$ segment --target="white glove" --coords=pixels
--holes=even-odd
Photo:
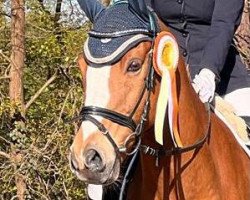
[[[194,88],[194,89],[199,96],[201,101],[204,103],[206,102],[210,102],[213,100],[215,91],[215,86],[216,88],[215,81],[215,74],[210,70],[206,68],[203,68],[200,72],[199,74],[195,75],[195,77],[192,84]]]

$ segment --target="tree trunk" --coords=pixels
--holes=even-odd
[[[56,25],[58,26],[59,23],[58,23],[60,19],[61,15],[62,1],[63,0],[57,0],[56,3],[55,16],[54,20]]]
[[[9,92],[10,100],[15,104],[21,106],[21,112],[24,116],[24,107],[23,84],[23,72],[24,68],[25,50],[25,0],[11,0],[11,47],[12,45],[10,61],[11,60],[10,66],[11,64],[10,72],[9,77],[10,75]],[[24,176],[15,169],[16,173],[15,174],[15,180],[17,191],[17,196],[19,200],[25,200],[25,193],[26,187],[25,180]],[[11,153],[13,156],[13,163],[17,166],[20,161],[22,156],[13,149]],[[24,122],[17,119],[16,117],[15,121],[22,124],[24,127]]]
[[[20,104],[23,109],[24,104],[23,91],[23,70],[24,66],[25,50],[24,46],[25,34],[25,17],[24,4],[24,0],[11,0],[11,47],[12,45],[11,54],[11,64],[10,75],[9,94],[11,101]]]
[[[247,65],[248,69],[250,69],[250,0],[245,0],[245,3],[242,18],[240,25],[237,30],[235,36],[234,40],[237,47],[237,48],[241,54],[242,59],[245,64]]]
[[[59,21],[61,16],[62,0],[57,0],[56,3],[55,13],[54,20],[54,25],[56,37],[58,41],[59,45],[60,43],[63,48],[64,44],[62,40],[62,30],[61,32]],[[63,53],[64,52],[62,48],[61,51],[62,49],[61,53]]]

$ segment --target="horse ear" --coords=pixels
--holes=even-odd
[[[86,15],[93,24],[95,19],[95,18],[101,11],[105,9],[105,7],[97,0],[77,0],[81,8],[85,13]]]
[[[170,69],[174,69],[174,71],[177,67],[179,59],[179,50],[178,45],[175,38],[171,33],[164,31],[157,35],[157,36],[155,40],[155,44],[153,54],[153,64],[156,71],[159,75],[161,75],[163,70]]]
[[[137,15],[143,19],[144,21],[149,22],[149,15],[147,6],[144,0],[128,0],[129,6],[135,11]]]

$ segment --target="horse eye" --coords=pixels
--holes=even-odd
[[[136,72],[140,70],[141,68],[141,62],[139,61],[134,61],[136,60],[133,61],[130,63],[128,69],[127,67],[127,72]]]

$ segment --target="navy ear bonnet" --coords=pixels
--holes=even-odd
[[[84,53],[86,58],[88,62],[95,64],[109,64],[113,63],[117,61],[129,50],[134,47],[138,44],[143,41],[152,41],[153,34],[150,30],[150,24],[137,15],[131,8],[128,3],[124,3],[115,4],[106,9],[102,10],[96,17],[94,20],[93,27],[89,33],[89,37],[86,41],[84,45]]]

